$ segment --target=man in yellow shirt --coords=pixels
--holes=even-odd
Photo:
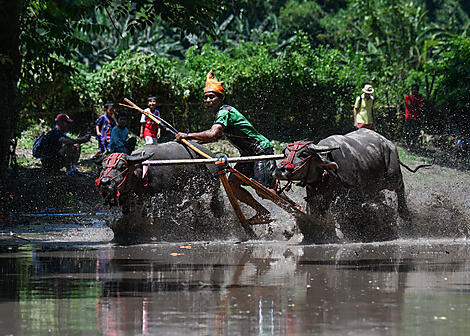
[[[369,129],[376,130],[376,119],[374,105],[374,97],[371,95],[374,91],[373,87],[369,84],[366,84],[362,90],[363,93],[359,96],[356,99],[354,107],[354,127],[357,129],[364,127]]]

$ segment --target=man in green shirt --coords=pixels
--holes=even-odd
[[[206,86],[204,90],[204,104],[206,108],[215,118],[214,122],[211,128],[202,132],[192,133],[179,133],[175,136],[177,140],[186,139],[192,139],[201,143],[214,142],[224,136],[239,150],[242,156],[265,155],[274,154],[273,148],[269,140],[258,132],[246,118],[234,107],[224,104],[225,94],[223,86],[223,82],[218,82],[211,70],[207,75]],[[254,179],[275,193],[274,186],[275,182],[272,173],[276,165],[274,160],[268,161],[260,161],[236,164],[234,168],[245,175]],[[251,224],[270,223],[270,212],[256,200],[253,197],[248,191],[241,187],[241,181],[233,175],[229,175],[229,182],[237,199],[253,208],[257,213],[249,220]]]

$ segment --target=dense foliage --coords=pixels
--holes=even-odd
[[[269,0],[271,1],[227,2],[217,9],[200,0],[201,8],[212,13],[213,21],[204,22],[209,29],[201,30],[187,22],[190,30],[184,30],[168,23],[168,17],[154,15],[156,1],[136,1],[136,7],[106,6],[106,2],[83,20],[71,36],[77,39],[73,54],[56,57],[47,71],[39,67],[32,78],[30,70],[36,63],[26,59],[20,84],[23,128],[36,116],[50,117],[59,111],[69,113],[89,127],[105,101],[121,102],[127,96],[144,108],[148,95],[157,95],[163,116],[182,130],[196,130],[209,126],[211,121],[202,108],[201,101],[206,73],[213,68],[217,77],[226,82],[228,102],[242,111],[259,128],[271,138],[288,139],[295,137],[318,138],[332,133],[352,130],[352,104],[365,82],[375,86],[381,132],[391,136],[400,136],[403,111],[403,100],[413,82],[419,82],[426,101],[425,121],[429,132],[446,130],[450,133],[465,130],[469,122],[470,64],[470,40],[466,35],[470,25],[469,8],[464,1],[402,0],[357,0],[333,1]],[[138,126],[138,114],[125,110],[135,117],[134,127]],[[177,17],[177,8],[167,14]]]

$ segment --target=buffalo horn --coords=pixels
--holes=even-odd
[[[320,146],[312,144],[311,144],[308,146],[309,150],[319,153],[323,153],[330,152],[334,150],[339,149],[339,147],[334,147]]]
[[[128,155],[127,157],[127,161],[130,163],[139,163],[144,161],[152,157],[153,155],[153,153],[148,153],[150,154],[138,155]]]

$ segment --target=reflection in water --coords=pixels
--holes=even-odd
[[[46,245],[14,247],[2,246],[0,252],[1,286],[0,323],[2,335],[182,335],[254,335],[359,334],[363,335],[390,334],[394,335],[467,334],[470,330],[467,317],[470,309],[468,246],[465,241],[437,241],[414,243],[408,241],[374,244],[299,246],[276,243],[257,242],[240,244],[227,243],[159,244],[124,246],[103,245],[97,246],[60,246]]]

